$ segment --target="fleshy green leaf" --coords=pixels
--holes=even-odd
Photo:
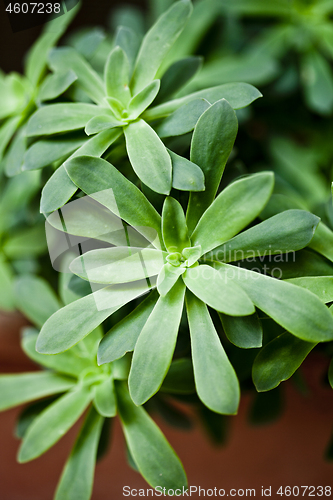
[[[160,216],[139,189],[127,179],[112,165],[106,161],[98,158],[86,157],[82,157],[66,162],[66,168],[70,177],[80,189],[105,206],[128,223],[134,227],[150,241],[154,241],[161,233],[161,221]]]
[[[171,362],[176,343],[183,307],[185,288],[183,283],[179,280],[165,297],[160,297],[142,330],[135,346],[129,378],[129,387],[131,396],[135,404],[139,405],[144,403],[158,391],[165,377]]]
[[[107,109],[92,104],[80,103],[58,103],[41,107],[33,114],[29,120],[27,130],[27,136],[29,137],[33,136],[50,135],[61,132],[64,132],[84,128],[87,123],[92,117],[107,113]]]
[[[184,0],[177,2],[171,6],[169,10],[163,14],[147,33],[144,38],[138,54],[132,79],[131,86],[134,94],[139,92],[153,80],[164,58],[182,31],[192,11],[192,7],[191,2]]]
[[[182,207],[178,201],[171,197],[167,197],[164,202],[162,214],[162,230],[164,243],[169,253],[177,252],[181,253],[183,249],[190,246],[190,241],[186,224],[184,212]]]
[[[320,114],[327,115],[331,114],[333,110],[333,76],[331,68],[327,60],[321,55],[319,51],[313,51],[303,55],[302,61],[302,82],[304,87],[305,99],[310,109]]]
[[[236,236],[223,245],[216,248],[205,257],[226,262],[228,262],[261,256],[266,256],[297,251],[305,247],[311,240],[318,224],[320,219],[311,213],[301,210],[289,210],[274,216]]]
[[[139,282],[123,285],[111,285],[69,304],[52,315],[43,326],[39,335],[36,346],[37,351],[43,354],[56,354],[68,349],[76,344],[92,331],[108,317],[128,302],[145,293],[149,289],[146,280]]]
[[[69,68],[75,73],[78,79],[77,83],[87,94],[92,100],[98,104],[103,105],[105,94],[103,82],[99,75],[95,72],[89,64],[75,49],[68,47],[59,47],[51,51],[49,55],[49,65],[52,70],[56,72],[66,71]]]
[[[172,151],[168,150],[170,156],[172,161],[172,187],[179,190],[186,191],[203,191],[205,188],[205,180],[204,175],[201,169],[197,165],[183,157],[178,155]]]
[[[163,252],[159,250],[150,248],[116,247],[93,250],[86,253],[74,260],[70,266],[71,271],[86,280],[96,283],[110,284],[131,282],[157,275],[164,264],[165,257]]]
[[[6,148],[8,145],[12,137],[20,123],[21,119],[21,116],[15,116],[13,117],[8,119],[3,123],[1,124],[0,129],[0,161],[1,161],[4,155]]]
[[[175,267],[171,264],[168,261],[162,268],[158,276],[157,281],[157,290],[161,296],[165,296],[176,283],[180,275],[186,271],[186,268],[182,266]]]
[[[128,352],[133,351],[138,338],[157,301],[157,296],[156,291],[153,291],[128,315],[113,327],[111,329],[101,340],[98,350],[98,361],[99,365],[114,361],[122,357]]]
[[[202,65],[203,58],[199,56],[190,56],[174,62],[166,71],[161,78],[161,87],[157,99],[159,103],[165,101],[179,90],[198,72]]]
[[[192,294],[188,292],[186,294],[186,305],[190,329],[192,356],[196,389],[199,397],[204,404],[213,411],[223,414],[233,414],[237,413],[240,396],[240,392],[238,380],[235,372],[224,350],[216,331],[206,306]]]
[[[268,200],[272,192],[274,183],[274,174],[271,172],[264,172],[250,175],[235,181],[222,191],[210,206],[204,213],[198,223],[191,237],[192,245],[195,246],[200,244],[202,248],[202,253],[206,253],[234,236],[250,223],[261,212]],[[187,219],[193,228],[193,221],[196,221],[196,215],[190,211]]]
[[[30,319],[36,326],[41,327],[49,317],[61,307],[58,298],[46,280],[36,276],[30,275],[21,276],[15,280],[15,295],[17,307],[24,313],[26,317]]]
[[[333,301],[333,276],[318,276],[314,277],[312,276],[310,277],[302,277],[285,280],[287,282],[299,286],[308,290],[319,297],[322,302],[328,303]]]
[[[73,500],[75,497],[81,500],[90,500],[92,492],[95,466],[98,445],[101,434],[104,419],[92,408],[91,408],[87,416],[68,460],[65,466],[55,494],[55,500]]]
[[[100,132],[106,130],[118,127],[123,126],[123,123],[115,119],[111,116],[101,115],[102,116],[97,116],[90,119],[85,128],[85,133],[89,136]]]
[[[328,228],[323,222],[320,222],[317,227],[314,236],[308,246],[316,251],[322,255],[323,255],[333,263],[333,231]]]
[[[19,451],[18,462],[23,463],[32,460],[42,454],[55,444],[72,426],[78,419],[87,407],[92,399],[92,393],[84,386],[72,391],[58,399],[53,403],[37,417],[29,428],[24,438]]]
[[[43,371],[36,372],[32,372],[9,375],[0,375],[0,389],[1,393],[0,408],[2,411],[10,408],[42,397],[67,391],[73,387],[75,383],[75,380],[70,378],[58,375],[51,372]]]
[[[240,109],[247,106],[263,95],[253,86],[245,83],[228,83],[225,84],[197,91],[184,97],[181,97],[153,107],[146,111],[143,117],[148,120],[152,120],[168,116],[175,111],[181,106],[197,99],[205,99],[212,104],[219,100],[224,99],[228,102],[233,109]]]
[[[24,156],[24,160],[22,170],[31,170],[38,169],[51,164],[56,161],[68,156],[80,147],[87,140],[83,137],[58,139],[54,137],[50,140],[46,139],[38,141],[31,146],[26,152]]]
[[[196,124],[192,139],[190,159],[202,169],[205,177],[205,191],[201,193],[191,194],[188,207],[187,216],[190,232],[192,232],[201,216],[213,201],[220,183],[225,166],[234,144],[238,129],[238,124],[236,115],[233,109],[224,98],[214,104],[203,113]]]
[[[113,378],[109,377],[109,378],[94,387],[94,405],[99,414],[105,417],[115,417],[117,413],[116,397]]]
[[[55,172],[45,185],[42,194],[40,211],[43,213],[50,213],[60,208],[74,195],[77,190],[77,187],[69,177],[65,169],[64,165],[61,165]],[[111,144],[117,140],[121,133],[118,129],[104,130],[88,140],[78,149],[77,149],[67,161],[73,158],[80,156],[89,155],[98,157],[102,155]]]
[[[116,33],[115,45],[120,47],[126,54],[128,59],[129,65],[130,75],[132,75],[136,57],[140,46],[140,40],[135,31],[129,27],[125,26],[119,26]]]
[[[257,314],[241,317],[236,317],[220,314],[220,317],[223,327],[225,333],[230,342],[241,348],[257,348],[262,346],[263,331],[262,326]]]
[[[64,353],[50,356],[38,353],[35,348],[38,335],[38,330],[31,328],[25,328],[23,332],[23,336],[21,343],[22,348],[26,355],[35,362],[43,366],[56,371],[57,372],[71,376],[78,377],[86,369],[91,366],[91,362],[89,358],[87,358],[76,356],[74,350],[70,350]]]
[[[200,117],[210,106],[209,102],[202,98],[200,99],[196,99],[185,104],[179,108],[162,121],[162,122],[157,128],[157,133],[161,138],[168,137],[172,137],[185,134],[192,131],[195,127]]]
[[[124,383],[118,383],[116,389],[118,404],[118,408],[127,445],[138,469],[147,482],[153,487],[159,486],[168,489],[187,488],[187,482],[185,472],[179,459],[170,445],[158,427],[142,407],[138,407],[132,402]]]
[[[27,147],[27,139],[25,135],[26,130],[26,126],[20,127],[15,136],[11,142],[7,152],[4,159],[4,171],[7,176],[10,177],[17,175],[21,170],[23,166],[24,155],[26,151]]]
[[[80,3],[68,11],[60,16],[54,19],[46,24],[42,34],[37,40],[30,50],[25,65],[25,72],[32,85],[36,86],[38,84],[46,69],[47,55],[51,48],[57,43],[80,8]]]
[[[312,342],[328,341],[333,339],[333,318],[328,309],[320,300],[317,296],[307,290],[292,284],[279,280],[251,271],[238,267],[231,266],[227,264],[217,263],[213,265],[224,275],[227,274],[229,278],[233,280],[241,286],[246,292],[255,305],[268,315],[284,328],[294,335],[305,341]]]
[[[141,181],[154,191],[158,193],[167,195],[170,193],[172,180],[172,166],[171,159],[164,145],[154,130],[143,120],[139,120],[128,125],[124,130],[125,135],[127,152],[132,166]]]
[[[71,69],[55,73],[46,77],[43,82],[39,90],[38,95],[38,99],[41,101],[45,101],[52,100],[58,97],[66,91],[77,79],[76,74]]]
[[[129,118],[133,120],[137,119],[154,100],[159,91],[160,85],[160,80],[154,80],[131,99],[128,105],[127,109]]]
[[[306,342],[286,332],[277,337],[262,348],[254,361],[252,373],[255,386],[258,391],[268,391],[278,386],[281,382],[290,378],[299,367],[309,353],[316,345],[315,343]]]
[[[47,246],[45,235],[45,229],[44,224],[37,224],[34,226],[25,228],[8,238],[3,246],[3,250],[6,255],[12,259],[26,258],[28,256],[36,256],[45,253]]]
[[[117,99],[126,107],[131,98],[131,93],[129,88],[130,70],[129,62],[126,54],[120,46],[116,46],[111,52],[106,62],[105,69],[105,76],[104,74],[106,89],[106,94]]]
[[[223,278],[216,270],[209,266],[205,265],[200,265],[193,268],[188,268],[184,274],[183,279],[187,287],[191,292],[208,305],[220,312],[235,316],[244,316],[253,314],[255,310],[252,302],[247,294],[243,292],[242,288],[238,286],[233,286],[236,284],[230,280]]]

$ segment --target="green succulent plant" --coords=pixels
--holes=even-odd
[[[95,463],[99,446],[105,445],[105,437],[102,433],[104,421],[119,415],[129,452],[136,467],[151,486],[155,487],[178,488],[186,487],[186,476],[180,461],[160,430],[143,408],[135,406],[130,397],[126,385],[129,365],[126,358],[98,367],[96,357],[98,344],[103,334],[102,330],[99,326],[90,336],[65,353],[52,356],[46,356],[36,352],[35,345],[39,330],[32,327],[24,328],[22,339],[22,348],[29,358],[45,369],[38,371],[18,374],[0,375],[1,404],[0,409],[4,410],[30,401],[41,400],[24,409],[18,421],[17,434],[22,440],[17,459],[22,463],[30,461],[40,456],[50,448],[68,431],[85,411],[85,418],[71,453],[64,467],[54,498],[90,499],[92,491]],[[20,309],[39,327],[50,315],[61,306],[61,302],[45,280],[31,276],[23,276],[16,281],[16,292]],[[68,281],[66,275],[62,275],[61,291],[63,296],[72,301],[75,296],[67,287]]]

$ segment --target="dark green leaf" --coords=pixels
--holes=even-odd
[[[197,73],[201,67],[203,62],[203,58],[199,56],[190,56],[179,60],[170,65],[164,74],[161,79],[161,87],[157,99],[158,103],[168,99],[180,89]]]
[[[187,358],[183,358],[175,360],[171,364],[169,370],[166,376],[160,389],[160,391],[175,394],[192,394],[195,392],[195,388],[193,370],[193,366],[191,360]]]
[[[263,335],[262,326],[257,314],[241,317],[236,317],[220,314],[220,318],[226,335],[230,342],[241,348],[257,348],[262,346],[262,339]]]
[[[254,383],[258,391],[268,391],[276,387],[282,382],[290,378],[299,367],[311,350],[315,347],[315,343],[306,342],[286,332],[277,337],[262,348],[254,361],[252,373]]]

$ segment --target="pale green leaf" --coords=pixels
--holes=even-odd
[[[111,284],[132,282],[154,276],[158,274],[165,262],[165,253],[159,250],[151,248],[135,248],[126,246],[92,250],[75,259],[70,266],[70,270],[75,274],[86,280],[96,283]]]
[[[122,357],[128,352],[133,351],[138,337],[141,331],[153,309],[156,303],[157,299],[156,291],[153,291],[128,315],[113,327],[109,331],[102,339],[98,349],[98,361],[99,365],[117,360]]]
[[[294,335],[305,341],[312,342],[328,341],[333,339],[333,318],[328,309],[320,300],[317,296],[307,290],[292,284],[266,276],[262,274],[226,264],[218,263],[213,264],[224,276],[226,275],[244,289],[247,294],[256,306],[268,315],[284,328]]]
[[[109,377],[106,380],[99,384],[94,386],[94,405],[96,409],[101,416],[108,417],[115,417],[117,413],[116,395],[114,385],[113,378]]]
[[[15,282],[15,299],[18,309],[37,326],[41,327],[50,316],[58,310],[61,306],[55,293],[47,281],[39,277],[31,275],[27,275],[18,277]]]
[[[205,188],[205,180],[204,175],[200,167],[194,163],[168,149],[168,152],[171,158],[172,164],[172,187],[179,190],[186,191],[203,191]]]
[[[157,128],[157,133],[161,138],[179,136],[191,132],[195,127],[200,117],[210,106],[209,102],[203,98],[201,99],[196,99],[185,104],[172,113],[160,123]]]
[[[93,396],[89,389],[83,386],[72,391],[58,399],[43,411],[32,423],[24,437],[18,456],[18,462],[23,463],[35,459],[46,451],[51,447],[71,428],[88,406]]]
[[[203,254],[214,248],[233,237],[257,217],[266,204],[272,192],[274,183],[274,174],[270,171],[250,175],[235,181],[222,191],[201,217],[191,237],[192,246],[201,245]],[[192,226],[192,221],[195,220],[198,213],[196,209],[194,214],[189,213],[188,221]]]
[[[149,290],[146,280],[139,282],[123,285],[112,285],[99,290],[76,301],[66,306],[58,311],[49,318],[43,326],[39,335],[36,346],[37,351],[43,354],[55,354],[67,350],[76,344],[92,331],[108,317],[128,302],[143,294]]]
[[[154,100],[157,95],[159,91],[160,85],[160,80],[155,80],[149,84],[133,97],[130,101],[127,108],[128,116],[131,120],[137,119]]]
[[[43,101],[53,100],[58,97],[66,91],[77,79],[77,77],[73,70],[69,69],[64,71],[58,72],[47,76],[44,80],[39,90],[38,95],[38,100]]]
[[[52,139],[43,139],[34,143],[25,153],[22,168],[22,170],[31,170],[38,169],[51,164],[56,161],[68,156],[80,147],[86,140],[86,138],[79,137],[71,138],[57,138],[53,137]]]
[[[224,169],[229,156],[232,150],[238,129],[238,124],[236,114],[228,102],[224,98],[214,104],[203,113],[196,124],[192,139],[190,159],[202,169],[205,177],[205,191],[198,193],[191,193],[187,213],[187,218],[190,232],[192,232],[201,216],[213,201],[219,186]]]
[[[5,410],[24,403],[50,395],[64,392],[72,388],[76,380],[46,371],[39,371],[37,372],[32,372],[0,376],[0,390],[1,394],[0,407],[1,410]]]
[[[333,302],[333,276],[313,276],[309,277],[303,277],[288,279],[284,281],[299,286],[308,290],[318,296],[322,302],[326,303]]]
[[[126,54],[120,46],[116,46],[111,52],[106,62],[104,75],[106,90],[106,94],[117,99],[126,107],[131,98],[131,93],[129,88],[130,70],[129,62]]]
[[[172,5],[168,11],[164,13],[146,34],[141,45],[137,58],[131,83],[131,87],[134,94],[139,92],[153,80],[164,58],[182,31],[192,11],[191,1],[183,0]]]
[[[58,484],[55,496],[55,500],[73,500],[80,497],[80,500],[90,500],[93,488],[94,472],[98,446],[104,420],[92,407],[87,416],[76,441],[69,458],[63,470],[60,481]]]
[[[58,103],[41,107],[33,114],[29,120],[27,130],[27,137],[36,136],[47,135],[74,130],[83,129],[87,123],[92,117],[107,113],[106,109],[92,104],[80,103]]]
[[[118,409],[127,445],[138,469],[147,482],[153,487],[159,486],[168,489],[187,488],[187,482],[185,472],[179,459],[161,431],[158,427],[142,407],[138,407],[132,402],[124,383],[118,383],[116,388],[118,403]]]
[[[212,267],[205,265],[200,265],[195,267],[187,269],[183,276],[184,282],[191,292],[208,305],[220,312],[234,316],[244,316],[253,314],[255,310],[252,302],[249,297],[242,289],[242,288],[232,281],[227,279]]]
[[[302,210],[287,210],[264,221],[239,234],[223,245],[216,248],[205,256],[206,258],[220,261],[229,262],[261,256],[266,256],[297,251],[305,247],[311,240],[318,224],[320,219],[314,215]]]
[[[86,157],[82,157],[66,162],[66,168],[68,173],[71,178],[80,189],[113,212],[135,228],[150,241],[156,240],[156,236],[161,236],[161,221],[160,216],[139,189],[127,179],[112,165],[106,161],[98,158]],[[155,242],[155,246],[160,244]]]
[[[233,414],[237,413],[240,396],[240,390],[238,380],[235,372],[225,352],[206,307],[204,303],[197,299],[194,295],[186,292],[186,305],[190,329],[192,356],[196,389],[199,397],[206,406],[213,411],[223,414]]]
[[[186,224],[184,212],[182,207],[178,201],[171,197],[167,197],[164,202],[162,214],[162,233],[165,246],[169,253],[177,252],[181,253],[183,249],[190,246],[190,241]]]
[[[135,404],[139,405],[144,403],[158,391],[165,377],[172,360],[173,353],[175,348],[182,312],[185,292],[185,285],[179,280],[165,297],[160,297],[140,334],[135,346],[129,378],[129,388],[131,396]]]
[[[143,120],[139,120],[128,125],[124,130],[125,135],[127,152],[132,166],[135,172],[142,182],[155,192],[162,194],[169,194],[171,189],[172,177],[172,166],[171,159],[164,145],[154,130]]]
[[[69,47],[61,47],[52,50],[49,55],[49,67],[55,72],[67,71],[70,68],[76,75],[78,79],[77,83],[86,93],[92,100],[98,104],[103,105],[105,94],[103,82],[99,75],[95,72],[88,62],[74,49]]]

